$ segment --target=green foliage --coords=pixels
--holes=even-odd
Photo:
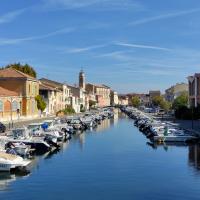
[[[164,99],[162,96],[155,96],[154,98],[153,96],[152,102],[154,106],[158,106],[161,107],[162,103],[163,105]]]
[[[65,115],[74,114],[75,112],[75,110],[71,107],[73,106],[68,106],[63,110],[59,112],[63,112]]]
[[[173,105],[172,107],[174,107],[172,108],[176,110],[182,107],[187,107],[188,103],[188,94],[189,93],[185,92],[183,93],[178,97],[174,100]]]
[[[140,106],[140,98],[138,96],[134,96],[134,98],[133,96],[131,100],[132,106],[133,106],[137,108]]]
[[[153,98],[152,101],[153,105],[157,107],[161,107],[159,108],[166,110],[164,111],[169,111],[170,110],[172,105],[171,104],[171,103],[167,101],[161,96],[157,96]]]
[[[170,102],[166,101],[164,101],[162,105],[162,107],[165,111],[169,111],[172,107],[172,104]]]
[[[10,64],[2,68],[2,69],[7,68],[13,68],[26,74],[32,77],[36,78],[37,76],[37,74],[33,67],[31,67],[31,66],[27,64],[23,65],[19,63],[13,63],[15,64]]]
[[[37,101],[37,106],[38,110],[41,110],[43,112],[45,110],[46,106],[46,104],[42,97],[43,96],[38,95],[35,97],[36,103]]]

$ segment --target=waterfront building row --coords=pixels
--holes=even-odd
[[[7,121],[26,118],[36,118],[42,114],[46,116],[51,115],[55,115],[57,112],[66,108],[69,106],[73,108],[76,113],[90,109],[90,101],[93,101],[95,107],[104,107],[118,104],[118,97],[117,93],[111,90],[111,88],[103,84],[101,85],[86,83],[85,75],[82,70],[79,74],[79,81],[78,85],[73,85],[62,83],[52,80],[44,78],[38,79],[32,77],[17,70],[13,68],[7,68],[0,70],[0,121]],[[37,103],[35,97],[39,95],[42,96],[46,104],[46,109],[41,114],[37,107]]]

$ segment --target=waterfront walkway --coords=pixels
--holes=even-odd
[[[16,120],[12,122],[11,121],[9,122],[3,123],[6,125],[7,129],[19,127],[22,127],[32,123],[36,123],[41,122],[48,119],[53,119],[57,116],[46,116],[44,117],[32,118],[32,119],[30,118],[26,119],[22,119]]]

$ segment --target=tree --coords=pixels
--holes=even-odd
[[[39,109],[42,113],[45,109],[46,107],[46,104],[43,98],[41,97],[43,96],[38,95],[35,97],[36,103],[37,101],[37,105],[38,111]]]
[[[164,99],[162,96],[155,96],[154,98],[153,96],[152,102],[154,106],[161,107],[163,105]]]
[[[13,63],[15,64],[10,64],[2,68],[2,69],[9,68],[13,68],[26,74],[32,77],[36,78],[37,76],[37,74],[33,67],[29,66],[31,65],[25,64],[25,65],[18,63]]]
[[[187,107],[188,103],[188,94],[189,93],[185,92],[183,93],[178,97],[174,100],[173,105],[172,107],[174,107],[172,108],[176,110],[182,107]]]
[[[169,102],[164,100],[161,105],[161,108],[165,110],[165,111],[169,111],[172,107],[172,104]]]
[[[152,100],[153,105],[161,108],[162,109],[166,110],[164,111],[169,111],[171,107],[171,103],[167,101],[162,97],[164,96],[155,96]]]
[[[140,98],[138,96],[134,96],[134,98],[133,96],[131,100],[132,106],[133,106],[137,108],[139,107],[140,103]]]

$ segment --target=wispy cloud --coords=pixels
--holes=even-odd
[[[0,45],[8,45],[19,44],[23,42],[37,40],[39,40],[51,37],[58,35],[59,35],[72,32],[76,29],[74,28],[62,28],[64,29],[55,30],[57,31],[49,32],[49,33],[37,36],[33,36],[29,37],[9,39],[7,38],[0,38]]]
[[[173,12],[165,14],[155,16],[142,19],[137,20],[130,23],[128,24],[134,26],[148,23],[161,20],[177,17],[186,15],[198,12],[200,12],[200,8],[198,8],[196,9],[187,10],[181,11]]]
[[[21,9],[9,12],[5,14],[0,16],[0,24],[7,23],[8,23],[14,20],[19,16],[23,14],[27,9],[28,8],[23,8],[25,9]]]
[[[147,49],[158,50],[167,51],[169,51],[172,50],[167,48],[155,46],[146,45],[136,44],[126,43],[120,42],[116,42],[115,45],[126,47],[135,48]]]
[[[78,9],[87,8],[91,7],[96,10],[112,10],[117,9],[115,10],[128,9],[134,9],[132,8],[138,9],[142,9],[142,5],[138,2],[135,0],[43,0],[44,3],[46,8],[53,9]]]
[[[89,51],[96,49],[102,48],[107,46],[107,44],[103,44],[101,45],[96,45],[90,46],[79,48],[68,48],[63,51],[66,53],[81,53]]]

